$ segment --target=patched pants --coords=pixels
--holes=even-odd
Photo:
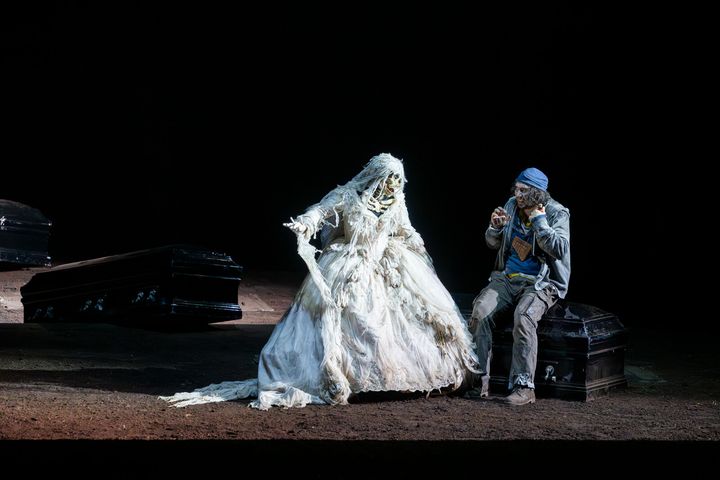
[[[490,381],[490,366],[492,355],[492,330],[497,327],[496,322],[513,321],[513,336],[512,359],[509,379],[509,388],[519,385],[535,388],[534,377],[537,360],[537,326],[540,319],[557,300],[557,294],[551,286],[541,291],[535,290],[534,280],[518,276],[509,278],[500,271],[492,271],[489,285],[482,290],[473,302],[473,312],[469,327],[475,342],[482,372],[483,381]],[[511,309],[514,309],[512,317],[508,314]]]

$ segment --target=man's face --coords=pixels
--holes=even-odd
[[[526,208],[530,207],[529,203],[527,198],[530,191],[531,187],[521,182],[516,182],[514,189],[514,196],[516,200],[517,206],[520,208]]]

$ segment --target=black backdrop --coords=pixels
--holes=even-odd
[[[633,145],[648,114],[639,23],[629,12],[584,6],[437,8],[414,6],[390,9],[211,6],[203,3],[61,2],[43,7],[2,7],[3,79],[1,196],[37,207],[53,220],[51,256],[63,260],[89,258],[171,243],[194,243],[225,251],[249,270],[279,269],[303,272],[304,266],[296,255],[293,235],[280,224],[356,174],[371,156],[385,151],[403,159],[409,181],[406,190],[411,220],[424,238],[439,275],[451,291],[477,292],[485,283],[495,255],[484,246],[483,235],[491,210],[506,200],[511,183],[521,169],[534,165],[549,174],[551,194],[571,209],[573,272],[569,297],[619,313],[628,323],[657,320],[658,311],[651,281],[660,278],[660,209],[637,213],[636,193],[655,183],[654,161]]]

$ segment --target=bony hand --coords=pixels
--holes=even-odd
[[[306,225],[301,222],[296,220],[291,217],[290,219],[291,221],[287,223],[283,223],[283,226],[287,227],[294,232],[299,235],[303,235],[305,238],[309,238],[310,234],[310,229]]]
[[[508,215],[505,209],[501,207],[498,207],[492,212],[490,221],[493,228],[498,229],[502,228],[507,224],[508,220]]]
[[[546,214],[545,209],[543,204],[539,204],[525,210],[525,212],[527,215],[529,220],[531,220],[537,216],[542,214]]]

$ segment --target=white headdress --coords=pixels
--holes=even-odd
[[[373,192],[385,179],[391,175],[396,174],[400,177],[403,186],[407,181],[405,177],[403,164],[401,160],[387,153],[382,153],[371,158],[369,162],[364,166],[363,170],[359,173],[350,181],[345,186],[354,188],[357,191],[368,191]]]

